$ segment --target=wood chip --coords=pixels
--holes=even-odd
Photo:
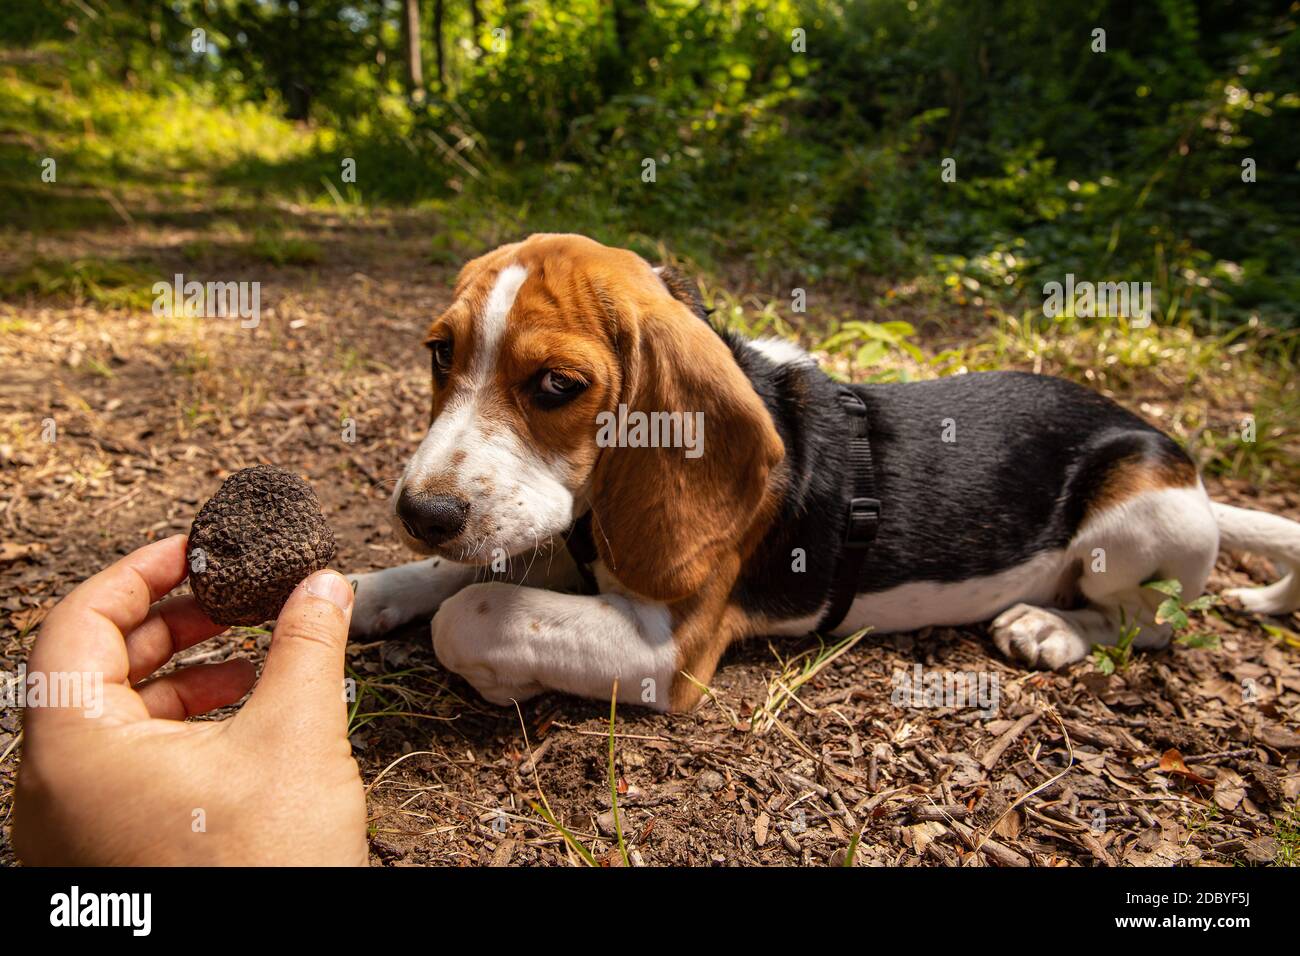
[[[1006,749],[1030,727],[1039,720],[1041,713],[1036,712],[1024,715],[995,741],[981,758],[980,762],[986,771],[992,770]]]

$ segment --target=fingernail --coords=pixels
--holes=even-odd
[[[302,585],[309,594],[329,601],[343,611],[347,611],[353,602],[353,591],[350,583],[338,572],[330,570],[323,570],[312,574]]]

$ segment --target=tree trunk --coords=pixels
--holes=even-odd
[[[479,4],[479,0],[469,0],[469,6],[471,15],[473,35],[472,38],[475,47],[481,49],[480,39],[483,25],[482,14]]]
[[[419,0],[404,0],[404,9],[403,28],[408,79],[408,90],[412,100],[421,101],[424,97],[424,87],[422,67]]]
[[[643,16],[639,2],[630,2],[626,0],[610,0],[614,32],[612,49],[606,47],[598,56],[597,75],[604,99],[623,91],[630,85],[632,70],[630,51]]]
[[[444,58],[443,24],[444,18],[444,0],[435,0],[433,26],[433,38],[435,49],[438,87],[440,92],[446,94],[446,74]]]

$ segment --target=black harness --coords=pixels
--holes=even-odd
[[[593,511],[589,510],[575,522],[566,539],[567,550],[574,561],[588,591],[593,594],[598,592],[598,584],[591,566],[598,560],[598,554],[591,528]]]
[[[873,461],[868,437],[869,426],[865,401],[849,386],[839,386],[838,401],[848,420],[848,473],[845,478],[847,503],[845,527],[829,592],[826,610],[816,629],[828,634],[841,623],[852,605],[861,577],[861,571],[870,545],[877,535],[882,505],[874,493],[875,481]],[[592,512],[588,511],[575,522],[566,540],[566,546],[590,591],[596,592],[596,581],[590,566],[599,558],[591,528]]]
[[[881,503],[875,495],[875,481],[873,461],[868,437],[869,427],[865,402],[849,385],[839,387],[839,403],[849,421],[848,473],[845,478],[848,502],[843,536],[825,611],[817,627],[822,633],[830,633],[841,623],[852,605],[861,577],[861,571],[871,542],[875,539],[880,521]]]

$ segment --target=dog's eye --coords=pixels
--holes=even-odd
[[[588,387],[587,383],[575,375],[556,370],[547,370],[537,381],[535,401],[542,408],[555,408],[574,398]]]
[[[539,384],[539,388],[542,393],[554,396],[564,396],[575,394],[585,388],[585,383],[573,376],[552,370],[544,374]]]
[[[430,350],[432,354],[432,361],[434,372],[440,375],[445,375],[451,370],[453,353],[451,342],[443,340],[430,343]]]

